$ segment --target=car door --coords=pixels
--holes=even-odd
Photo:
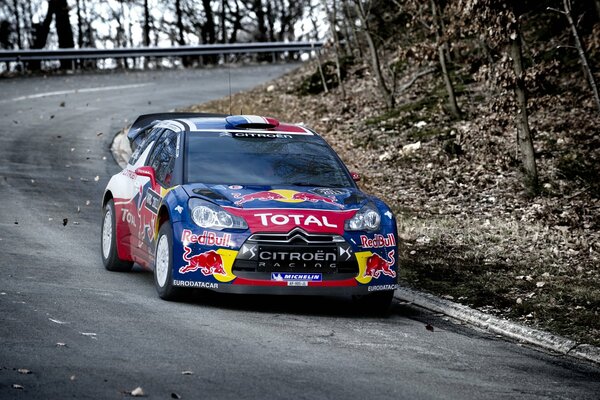
[[[139,188],[140,184],[139,177],[136,173],[137,168],[144,165],[154,145],[163,132],[164,128],[153,128],[141,133],[138,145],[129,160],[127,165],[118,177],[118,184],[119,190],[115,198],[115,212],[119,219],[119,228],[117,231],[117,240],[119,245],[127,248],[127,253],[137,262],[136,256],[137,256],[136,250],[138,245],[138,241],[139,218],[137,205],[141,194]]]
[[[137,174],[134,185],[138,192],[136,205],[138,221],[138,226],[136,238],[137,244],[135,254],[147,267],[152,264],[154,256],[156,218],[162,198],[173,184],[173,172],[175,163],[177,142],[177,133],[169,129],[164,129],[144,162],[144,167],[152,167],[155,179],[153,183],[150,177]]]

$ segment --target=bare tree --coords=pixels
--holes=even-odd
[[[45,17],[42,23],[34,24],[34,37],[32,49],[41,49],[45,47],[52,20],[55,17],[56,32],[58,37],[59,48],[74,48],[74,41],[72,29],[69,18],[69,8],[66,0],[49,0],[47,12]],[[69,69],[72,65],[71,60],[61,60],[61,69]],[[41,64],[38,61],[29,63],[31,69],[40,69]]]
[[[522,38],[518,18],[518,14],[516,17],[514,37],[511,41],[511,53],[515,75],[515,93],[517,97],[518,109],[517,116],[518,144],[521,152],[522,162],[526,177],[525,182],[526,186],[532,195],[538,191],[538,177],[533,144],[533,140],[529,125],[527,103],[527,92],[524,79],[525,73],[522,58],[522,48],[521,44]]]
[[[329,21],[330,33],[334,44],[335,54],[336,72],[341,93],[343,98],[347,97],[346,96],[345,90],[342,79],[342,75],[340,62],[340,58],[341,50],[337,33],[336,29],[337,23],[337,7],[336,0],[332,0],[331,8],[327,5],[327,0],[323,0],[323,4]]]
[[[456,118],[460,118],[461,112],[457,103],[454,88],[448,72],[446,61],[447,47],[447,43],[442,39],[443,33],[443,24],[442,11],[441,11],[437,0],[431,0],[430,2],[431,6],[438,54],[440,65],[442,70],[442,74],[448,96],[448,105],[452,114]]]
[[[572,7],[571,0],[563,0],[564,11],[559,10],[552,8],[548,8],[554,11],[561,13],[566,17],[574,39],[575,41],[575,46],[578,52],[580,60],[590,87],[595,102],[599,112],[600,112],[600,97],[597,84],[596,84],[594,76],[589,64],[587,55],[572,15]],[[596,0],[596,5],[598,8],[599,17],[600,15],[600,1]]]
[[[150,13],[149,9],[148,0],[144,0],[144,30],[143,28],[144,46],[147,46],[146,47],[150,46]]]
[[[15,18],[15,31],[17,35],[17,48],[22,49],[21,27],[20,19],[21,21],[19,10],[18,0],[13,0],[14,10],[13,10]]]
[[[388,88],[383,76],[381,69],[377,47],[370,31],[366,13],[361,0],[354,0],[356,12],[361,22],[363,32],[368,45],[370,56],[371,69],[376,78],[379,91],[388,109],[393,108],[395,103],[394,96]]]

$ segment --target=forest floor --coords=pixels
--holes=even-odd
[[[493,125],[494,117],[483,108],[491,95],[473,82],[457,85],[458,99],[463,112],[462,119],[451,119],[446,111],[443,81],[436,72],[424,75],[402,93],[398,106],[387,112],[378,100],[371,79],[365,69],[357,65],[344,82],[347,97],[343,98],[339,87],[324,93],[305,95],[315,75],[315,63],[310,63],[266,85],[224,99],[190,107],[194,111],[254,114],[274,117],[286,122],[303,123],[317,130],[335,149],[350,169],[362,174],[361,187],[385,200],[396,213],[400,240],[399,255],[401,284],[429,292],[489,313],[559,334],[584,343],[600,345],[600,164],[598,129],[600,118],[589,99],[569,95],[568,88],[559,88],[562,94],[535,99],[530,122],[534,132],[541,193],[531,198],[523,188],[514,126]],[[408,73],[400,84],[409,82],[416,72]],[[482,121],[489,125],[492,120],[492,129],[481,129]]]

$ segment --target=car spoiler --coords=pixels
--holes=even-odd
[[[228,114],[210,113],[175,112],[169,112],[165,113],[157,113],[140,115],[131,126],[128,131],[127,137],[130,143],[135,143],[138,136],[141,132],[159,122],[165,120],[180,119],[206,117],[222,117],[224,118],[229,116]]]

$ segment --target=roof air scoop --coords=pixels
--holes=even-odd
[[[265,117],[250,115],[233,115],[225,118],[227,129],[270,129],[275,128],[279,125],[279,121],[273,118],[269,117]]]

